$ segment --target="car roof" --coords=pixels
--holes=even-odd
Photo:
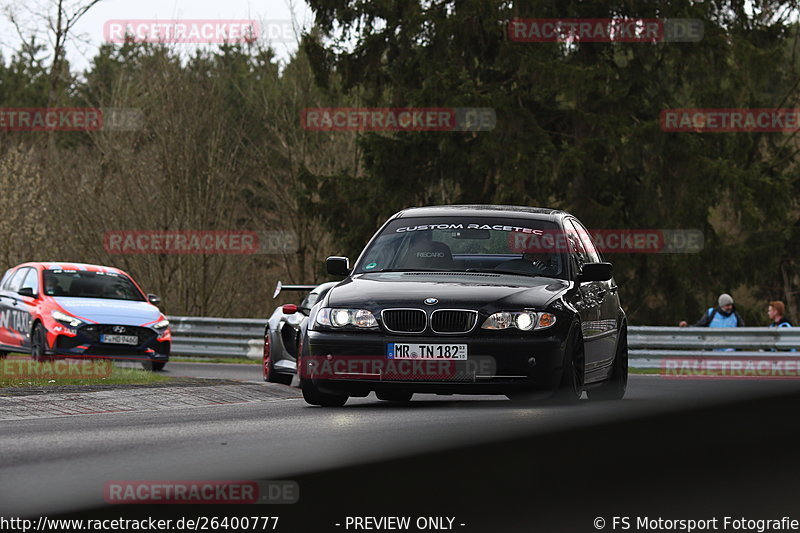
[[[37,267],[38,266],[48,270],[75,270],[93,272],[108,272],[128,275],[119,268],[107,266],[82,263],[68,262],[27,262],[11,268],[27,266]]]
[[[512,216],[520,218],[552,221],[570,215],[567,212],[555,209],[524,206],[477,204],[467,204],[463,205],[442,205],[418,207],[410,207],[395,214],[392,219],[398,218],[452,216],[459,215],[483,217],[495,217],[502,218]]]

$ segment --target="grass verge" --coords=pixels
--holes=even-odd
[[[0,360],[0,389],[19,388],[97,385],[147,385],[169,381],[172,378],[136,368],[121,368],[106,360],[77,360],[61,359],[39,363],[28,359],[13,358]]]
[[[629,374],[642,374],[657,375],[661,375],[662,373],[661,369],[653,369],[633,368],[629,367]]]

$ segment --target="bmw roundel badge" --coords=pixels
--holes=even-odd
[[[425,304],[430,305],[434,305],[440,301],[436,298],[431,298],[433,297],[429,298],[426,298],[424,301]]]

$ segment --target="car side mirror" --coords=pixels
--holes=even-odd
[[[348,276],[351,271],[349,264],[349,259],[346,257],[331,256],[326,259],[326,269],[329,274],[337,276]]]
[[[283,313],[288,315],[295,314],[298,310],[298,306],[294,304],[286,304],[282,306],[282,311]]]
[[[161,301],[160,297],[154,294],[149,294],[148,293],[147,298],[150,303],[154,305],[158,305],[162,302]]]
[[[611,263],[605,262],[598,263],[588,263],[583,265],[582,270],[578,277],[578,282],[599,281],[607,281],[613,278],[613,268]]]
[[[36,298],[37,296],[32,288],[29,287],[20,288],[17,292],[19,295],[29,297]]]

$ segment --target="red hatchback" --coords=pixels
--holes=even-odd
[[[41,262],[21,264],[7,271],[0,282],[0,358],[11,352],[30,353],[35,360],[41,360],[55,356],[107,358],[140,361],[146,369],[161,370],[169,359],[171,335],[168,320],[156,305],[161,302],[157,296],[145,293],[128,274],[117,268],[90,264]]]

